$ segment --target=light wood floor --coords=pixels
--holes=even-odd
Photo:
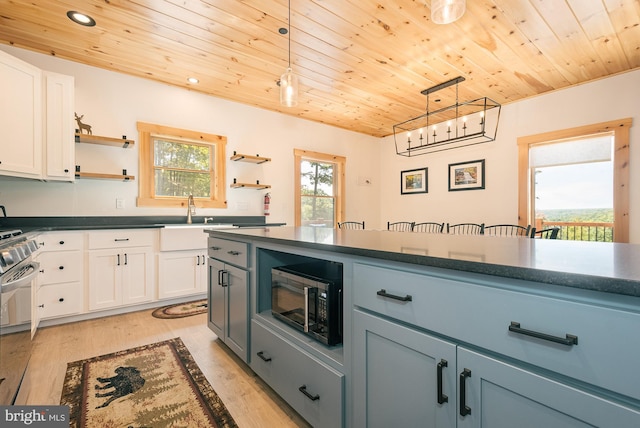
[[[151,310],[137,312],[39,329],[34,340],[34,347],[28,369],[16,404],[39,405],[59,405],[67,363],[177,337],[182,339],[206,377],[223,401],[239,427],[310,427],[307,423],[296,413],[223,344],[218,341],[215,335],[206,325],[206,314],[176,319],[158,319],[151,316]]]

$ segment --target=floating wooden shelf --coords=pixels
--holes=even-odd
[[[116,146],[124,148],[128,148],[132,147],[135,143],[135,141],[124,138],[119,139],[117,138],[106,137],[83,134],[75,133],[75,143],[87,143],[92,144],[105,145]]]
[[[235,161],[237,161],[253,163],[259,164],[272,161],[271,160],[271,158],[256,156],[240,154],[237,154],[234,150],[234,153],[230,160]]]
[[[75,172],[75,178],[102,179],[107,179],[116,180],[131,181],[135,180],[135,176],[130,175],[112,174],[99,173],[83,172]]]
[[[230,188],[247,188],[254,189],[258,190],[271,188],[271,185],[258,184],[246,183],[232,183]]]

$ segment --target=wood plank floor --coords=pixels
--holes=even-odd
[[[16,404],[39,405],[59,405],[67,363],[173,338],[180,337],[191,353],[202,371],[229,410],[239,427],[310,427],[307,423],[280,398],[220,341],[206,325],[206,314],[176,319],[158,319],[151,316],[152,309],[137,312],[43,328],[39,329],[34,340],[34,346],[28,369]]]

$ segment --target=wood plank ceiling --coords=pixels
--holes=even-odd
[[[467,79],[458,86],[460,101],[486,96],[503,104],[640,67],[640,0],[466,0],[466,14],[453,24],[439,25],[430,22],[430,0],[291,0],[291,64],[300,81],[300,102],[295,108],[280,107],[277,81],[288,64],[288,36],[279,34],[278,28],[288,26],[288,0],[0,0],[0,42],[85,64],[163,82],[269,110],[276,111],[378,137],[391,134],[393,125],[424,113],[427,101],[419,91],[460,75]],[[82,27],[67,19],[69,9],[87,13],[97,21],[96,27]],[[450,104],[452,95],[443,92],[442,106]],[[191,75],[199,79],[198,85],[186,82]]]

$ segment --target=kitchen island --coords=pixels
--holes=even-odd
[[[561,426],[587,424],[616,427],[640,425],[640,374],[631,368],[640,360],[640,342],[636,338],[640,322],[640,246],[627,244],[589,243],[480,236],[284,227],[253,230],[209,230],[210,238],[246,246],[248,297],[247,344],[249,365],[314,426],[481,426]],[[310,260],[327,260],[344,264],[343,346],[323,346],[270,316],[271,268]],[[285,370],[278,367],[277,349],[285,345],[288,351],[281,359],[299,355],[301,361],[313,360],[317,370],[308,369],[297,380],[294,368],[303,362],[287,361]],[[330,411],[342,416],[331,420],[322,418]],[[335,379],[332,385],[321,384],[320,379]],[[337,404],[328,397],[342,397]],[[209,289],[217,287],[210,277]]]

